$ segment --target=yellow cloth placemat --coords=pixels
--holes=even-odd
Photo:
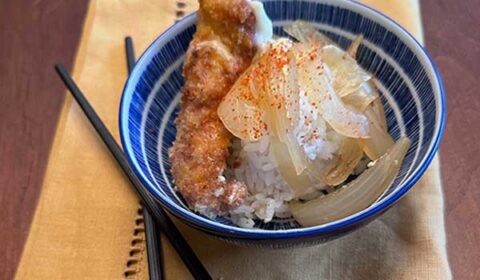
[[[40,198],[17,274],[16,279],[123,279],[128,258],[131,279],[148,279],[142,241],[132,245],[133,233],[137,217],[138,201],[121,171],[75,102],[68,96],[63,107]],[[447,260],[441,182],[437,157],[427,172],[414,189],[396,206],[376,221],[348,236],[319,246],[309,248],[277,250],[242,248],[220,242],[180,225],[187,239],[215,278],[234,279],[452,279]],[[196,9],[196,1],[152,0],[92,0],[90,5],[74,70],[74,77],[106,124],[118,139],[118,109],[122,88],[127,76],[123,40],[124,36],[132,35],[138,51],[145,49],[154,38],[175,21],[176,17]],[[421,40],[422,31],[418,0],[365,0],[364,2],[382,11],[398,21]],[[166,279],[191,279],[190,275],[167,241],[163,239]],[[133,245],[139,251],[129,257]]]

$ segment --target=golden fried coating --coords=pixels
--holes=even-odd
[[[184,69],[185,84],[182,92],[181,107],[176,123],[177,131],[176,140],[170,152],[170,157],[172,164],[172,171],[177,187],[191,208],[204,214],[211,215],[221,214],[241,204],[247,193],[246,187],[243,183],[235,181],[227,182],[222,175],[225,168],[232,137],[220,120],[217,114],[217,107],[240,74],[249,66],[256,51],[254,43],[255,19],[252,9],[246,0],[199,0],[200,6],[198,13],[197,31],[188,49]]]

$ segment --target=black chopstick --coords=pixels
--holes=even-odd
[[[150,280],[160,280],[164,278],[163,267],[163,257],[161,241],[160,236],[160,230],[158,226],[153,219],[153,218],[148,211],[144,206],[143,210],[145,233],[146,247],[148,263],[149,277]],[[127,64],[128,74],[130,75],[132,71],[135,64],[135,59],[134,48],[132,38],[128,36],[125,39],[125,45]]]
[[[195,279],[212,279],[208,272],[193,251],[174,224],[164,211],[148,192],[134,172],[122,150],[90,104],[81,91],[75,83],[70,75],[63,65],[57,64],[55,68],[60,77],[90,121],[124,172],[127,176],[149,212],[153,217],[163,232],[177,252]]]
[[[127,62],[127,66],[128,74],[131,74],[131,72],[133,69],[136,62],[134,51],[133,41],[131,37],[129,36],[128,35],[125,39],[125,47]]]
[[[160,280],[164,279],[163,260],[163,256],[160,235],[160,231],[159,227],[155,222],[155,221],[144,206],[143,212],[145,231],[146,249],[148,262],[149,280]]]

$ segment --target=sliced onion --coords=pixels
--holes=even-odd
[[[297,56],[298,76],[300,85],[313,106],[317,109],[319,113],[332,127],[337,132],[345,136],[355,138],[364,138],[368,137],[368,121],[365,116],[346,107],[331,85],[332,76],[330,74],[329,67],[322,63],[322,59],[318,55],[318,48],[312,47],[308,52]],[[300,46],[303,44],[298,44],[295,46]]]
[[[352,41],[352,42],[347,50],[347,52],[352,58],[356,59],[356,56],[358,49],[362,42],[364,38],[363,34],[359,35]]]
[[[378,160],[374,166],[366,170],[353,181],[346,186],[329,194],[304,203],[297,201],[291,202],[289,205],[294,218],[303,226],[312,226],[324,224],[341,219],[361,211],[374,203],[387,189],[392,183],[400,169],[403,160],[406,154],[411,142],[407,137],[403,137],[383,156]]]
[[[281,158],[292,164],[288,166],[288,171],[294,174],[298,175],[302,173],[305,169],[307,165],[307,159],[303,150],[296,140],[292,132],[288,133],[284,131],[280,134],[276,134],[280,131],[278,128],[278,124],[283,117],[284,116],[279,115],[285,110],[272,110],[266,109],[267,118],[267,122],[270,129],[270,139],[271,143],[277,142],[280,144],[275,145],[274,154],[276,158]],[[282,176],[285,176],[283,172],[287,169],[280,168]]]
[[[388,127],[385,113],[384,108],[384,106],[380,98],[378,98],[372,102],[372,109],[377,121],[378,121],[379,125],[386,131],[388,130]]]
[[[323,177],[323,182],[328,185],[332,186],[336,186],[342,183],[352,174],[353,170],[361,160],[363,156],[363,152],[361,147],[357,139],[346,138],[342,144],[339,150],[335,156],[334,164]]]
[[[289,39],[281,39],[272,45],[255,60],[251,65],[237,80],[220,104],[217,110],[218,115],[227,129],[235,136],[241,139],[249,141],[256,141],[262,136],[268,134],[267,127],[265,121],[265,115],[260,105],[262,97],[264,98],[269,87],[277,86],[283,89],[298,87],[296,80],[289,77],[295,73],[289,75],[287,79],[283,73],[279,72],[282,69],[277,69],[275,74],[272,73],[274,64],[273,59],[274,55],[279,56],[280,50],[285,51],[291,47],[292,43]]]
[[[227,129],[235,136],[241,139],[251,141],[255,141],[267,133],[265,125],[264,114],[260,109],[258,105],[261,97],[263,93],[258,90],[254,84],[254,75],[258,70],[260,60],[252,64],[237,80],[229,92],[224,98],[217,109],[217,114]]]
[[[319,182],[314,177],[310,177],[307,172],[303,172],[298,175],[289,152],[285,152],[288,150],[287,145],[281,142],[275,137],[270,137],[270,148],[274,155],[278,165],[278,169],[283,179],[287,182],[291,189],[294,193],[294,197],[298,197],[302,195],[312,186]]]
[[[356,91],[361,87],[363,83],[371,79],[371,75],[359,66],[354,58],[353,58],[344,51],[338,47],[333,45],[329,45],[322,48],[322,57],[324,61],[328,66],[332,72],[333,80],[333,87],[340,97],[342,97]]]
[[[384,154],[390,147],[394,145],[393,139],[387,130],[386,123],[385,114],[383,109],[383,105],[378,97],[372,104],[368,106],[364,113],[369,120],[370,124],[370,134],[368,139],[361,139],[360,142],[364,152],[370,159],[375,160]]]
[[[237,137],[244,140],[255,141],[267,132],[264,119],[264,114],[258,104],[259,100],[264,94],[264,83],[291,88],[290,93],[299,88],[293,85],[297,82],[296,74],[288,74],[283,81],[267,81],[265,65],[269,59],[268,52],[249,67],[237,81],[221,103],[217,111],[220,118],[228,130]],[[368,133],[368,123],[363,115],[349,109],[344,105],[331,86],[332,80],[328,70],[319,58],[312,60],[305,56],[306,51],[318,55],[318,46],[310,44],[300,44],[296,44],[296,51],[300,54],[298,66],[300,75],[298,80],[308,94],[312,102],[316,103],[323,118],[338,132],[348,137],[365,138]],[[321,50],[326,50],[325,54],[332,53],[329,57],[338,56],[338,48],[329,45]],[[289,120],[296,119],[299,111],[286,108]],[[365,96],[369,92],[361,91],[359,93],[347,98],[347,101],[358,103],[352,99]],[[340,63],[329,63],[337,67],[336,73],[337,77],[345,67]],[[298,101],[298,96],[294,94],[287,94],[286,98],[293,96],[297,99],[286,100],[288,105]],[[286,124],[282,124],[283,120],[279,119],[281,129],[286,129]],[[324,75],[318,74],[319,67],[324,68]],[[282,133],[277,133],[281,140],[285,140]],[[278,75],[269,75],[275,79]],[[362,99],[362,103],[370,101]],[[283,72],[281,78],[286,76]]]
[[[294,135],[293,129],[288,133],[284,134],[283,141],[281,140],[275,135],[270,134],[270,147],[271,151],[275,157],[278,167],[278,169],[283,179],[287,182],[294,194],[294,197],[297,198],[303,195],[313,186],[324,183],[320,177],[321,174],[317,172],[313,173],[308,170],[309,166],[309,159],[307,158],[302,146],[300,146],[295,134]],[[267,117],[273,114],[267,111]]]
[[[299,90],[298,79],[295,57],[292,51],[288,51],[285,55],[288,59],[289,63],[280,68],[273,66],[271,68],[271,72],[269,76],[269,85],[266,94],[268,102],[265,105],[265,110],[269,111],[274,120],[274,128],[276,128],[276,134],[282,142],[286,141],[286,135],[289,134],[297,123],[299,116],[299,98],[298,94]]]
[[[323,46],[334,44],[328,37],[316,29],[314,26],[307,22],[303,21],[296,21],[291,24],[286,26],[283,28],[286,33],[301,42],[317,43]]]
[[[291,49],[285,53],[285,58],[289,61],[285,65],[280,61],[276,61],[274,56],[270,61],[272,63],[268,66],[270,70],[269,79],[269,84],[266,94],[266,99],[262,104],[267,117],[267,121],[271,138],[275,141],[275,138],[278,138],[280,142],[284,144],[286,149],[281,150],[288,153],[294,168],[295,173],[299,175],[305,170],[307,163],[307,159],[303,149],[298,142],[294,134],[294,128],[298,121],[299,112],[298,95],[299,91],[295,57]]]
[[[342,101],[346,104],[354,108],[360,112],[364,112],[368,105],[369,105],[375,100],[380,97],[375,87],[370,81],[366,81],[368,82],[363,83],[361,87],[357,90],[347,95],[342,97]]]
[[[356,139],[345,137],[338,151],[334,154],[332,158],[327,160],[319,159],[318,158],[309,162],[307,169],[310,176],[316,178],[320,181],[329,186],[337,186],[344,182],[352,173],[355,168],[363,157],[363,151],[357,138]]]

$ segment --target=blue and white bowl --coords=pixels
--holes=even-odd
[[[376,77],[386,111],[389,129],[395,140],[405,134],[413,141],[398,176],[386,194],[372,206],[349,217],[319,226],[302,228],[292,221],[278,220],[265,225],[258,229],[241,228],[222,218],[211,220],[189,210],[174,189],[167,150],[175,139],[175,118],[183,82],[182,65],[188,45],[195,31],[196,14],[188,16],[171,27],[157,38],[144,53],[136,65],[125,86],[120,107],[120,127],[122,143],[131,165],[154,197],[171,213],[190,226],[225,240],[243,244],[272,246],[276,247],[321,242],[338,237],[374,219],[397,202],[420,178],[432,160],[437,149],[443,132],[445,120],[445,96],[441,78],[434,64],[422,46],[403,28],[383,14],[356,2],[341,0],[266,0],[264,4],[266,12],[273,21],[276,34],[284,36],[281,27],[294,20],[303,20],[311,23],[345,48],[357,34],[363,34],[365,38],[357,54],[359,63]]]

